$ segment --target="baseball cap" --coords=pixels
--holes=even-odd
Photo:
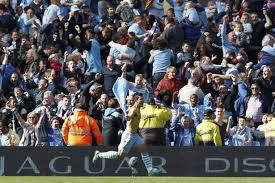
[[[73,11],[71,12],[76,11],[80,11],[79,7],[77,5],[73,5],[72,7],[71,5],[70,11]]]
[[[208,116],[209,117],[213,115],[214,113],[212,109],[206,109],[204,113],[204,116]]]
[[[87,4],[84,4],[80,7],[82,8],[89,7]]]

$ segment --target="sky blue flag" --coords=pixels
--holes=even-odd
[[[116,80],[115,84],[114,84],[112,89],[115,96],[119,103],[121,108],[126,116],[127,112],[127,105],[126,100],[128,93],[128,81],[124,78],[120,77]]]

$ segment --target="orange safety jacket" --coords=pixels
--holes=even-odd
[[[69,146],[85,146],[92,145],[92,141],[95,140],[98,145],[101,145],[103,142],[102,134],[101,133],[96,122],[96,120],[91,117],[89,117],[87,112],[85,111],[74,111],[72,115],[67,118],[64,122],[62,128],[62,135],[65,143]]]

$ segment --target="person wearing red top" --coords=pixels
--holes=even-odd
[[[50,56],[49,62],[50,60],[50,68],[54,70],[55,72],[55,76],[54,80],[57,82],[61,81],[60,80],[60,73],[62,69],[62,65],[63,64],[59,63],[59,56],[56,52],[56,54],[52,54],[54,55]]]
[[[183,84],[181,81],[176,79],[177,71],[175,67],[173,66],[169,66],[167,69],[166,73],[164,77],[158,84],[156,89],[155,90],[155,96],[157,97],[160,91],[166,89],[164,90],[168,90],[172,93],[173,93],[180,90],[182,88]]]

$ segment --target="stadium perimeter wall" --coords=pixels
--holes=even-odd
[[[92,164],[92,157],[95,150],[105,151],[117,149],[114,147],[59,147],[55,148],[43,147],[15,147],[3,148],[0,148],[0,175],[5,176],[94,176],[131,176],[133,173],[137,176],[146,176],[147,174],[139,154],[134,151],[122,160],[99,160],[94,164]],[[183,148],[151,147],[150,150],[154,166],[160,168],[163,176],[193,176],[214,177],[218,176],[233,177],[253,177],[257,176],[268,177],[275,177],[275,147],[240,147],[236,148],[224,147],[219,148],[211,147],[189,147]],[[128,166],[127,162],[131,156],[135,156],[139,157],[137,166],[133,169]]]

